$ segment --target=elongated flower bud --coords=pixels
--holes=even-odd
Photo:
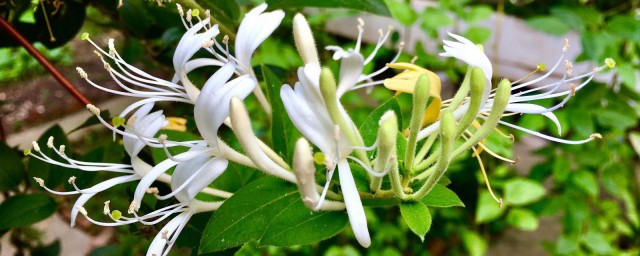
[[[230,117],[233,129],[234,132],[248,157],[255,163],[258,168],[268,174],[279,177],[291,182],[295,182],[295,178],[294,175],[282,168],[269,158],[260,148],[258,140],[252,130],[251,122],[243,103],[239,98],[233,97],[230,102]]]
[[[293,163],[293,168],[299,190],[302,197],[303,201],[308,208],[313,209],[316,205],[320,196],[319,195],[316,189],[315,174],[315,170],[313,154],[311,147],[306,139],[301,138],[296,142]]]
[[[389,171],[397,158],[396,145],[398,131],[397,118],[394,111],[388,111],[380,117],[378,133],[378,153],[376,158],[374,161],[374,172],[383,173]],[[373,177],[370,185],[371,191],[376,191],[380,189],[382,182],[382,177]]]
[[[475,119],[482,104],[482,99],[486,81],[484,74],[481,68],[476,67],[471,70],[470,81],[470,93],[471,99],[467,111],[460,121],[456,133],[459,136]]]
[[[296,47],[302,59],[305,64],[312,64],[318,66],[320,66],[314,38],[312,32],[306,19],[302,14],[299,13],[294,16],[293,22],[293,33]]]
[[[433,113],[425,113],[430,94],[430,78],[425,74],[421,74],[417,79],[413,94],[413,100],[412,113],[409,130],[408,142],[405,154],[405,164],[410,167],[412,167],[417,143],[417,136],[424,119],[427,115],[431,115]],[[436,117],[439,113],[435,113]],[[439,109],[434,111],[439,112]]]

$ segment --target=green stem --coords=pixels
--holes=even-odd
[[[433,145],[434,142],[437,137],[437,134],[434,134],[430,135],[422,146],[420,150],[414,159],[414,162],[421,162],[429,151]],[[412,173],[415,166],[411,166]]]

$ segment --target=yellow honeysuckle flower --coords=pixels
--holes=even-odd
[[[390,79],[385,79],[384,84],[385,87],[391,90],[397,91],[399,93],[413,93],[417,80],[420,75],[425,74],[429,77],[430,83],[430,93],[431,101],[426,109],[424,116],[422,126],[432,123],[438,120],[441,106],[441,80],[435,73],[431,71],[410,63],[392,63],[387,65],[388,67],[396,69],[405,69],[406,71],[401,73]]]

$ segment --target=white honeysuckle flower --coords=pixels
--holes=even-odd
[[[339,98],[347,92],[353,90],[364,88],[369,88],[375,85],[382,84],[384,80],[376,81],[372,79],[385,71],[390,67],[386,66],[369,74],[362,74],[364,66],[371,62],[380,48],[384,45],[388,38],[392,29],[391,26],[386,33],[379,29],[380,36],[372,53],[365,59],[361,52],[362,35],[364,30],[364,22],[362,19],[358,19],[359,23],[357,27],[358,31],[358,36],[355,49],[350,48],[346,50],[338,46],[328,46],[324,49],[335,51],[333,58],[336,60],[341,60],[340,71],[340,79],[338,83],[337,93]],[[401,54],[404,46],[404,42],[400,42],[398,52],[394,58],[390,63],[395,63]]]
[[[75,177],[69,178],[69,183],[73,185],[75,191],[63,192],[55,191],[45,186],[44,180],[38,178],[34,178],[44,189],[51,193],[59,195],[66,195],[81,194],[74,204],[71,214],[71,226],[74,226],[79,209],[96,194],[117,185],[133,181],[140,180],[152,167],[137,156],[143,146],[142,142],[138,140],[125,138],[123,141],[124,147],[131,159],[131,164],[102,163],[79,161],[66,156],[64,144],[57,149],[53,142],[53,137],[50,137],[47,144],[58,156],[64,159],[66,163],[55,160],[43,153],[36,142],[33,142],[33,150],[38,153],[28,152],[31,156],[47,163],[73,169],[90,172],[102,171],[126,174],[103,181],[89,188],[83,189],[79,188],[75,183]],[[166,124],[164,116],[161,111],[149,113],[154,103],[150,103],[138,109],[132,118],[135,119],[135,125],[130,126],[128,131],[137,134],[155,134]],[[169,182],[171,178],[167,175],[161,175],[157,179],[164,182]]]
[[[208,184],[221,174],[227,166],[218,171],[212,171],[206,166],[223,161],[227,161],[215,156],[225,156],[221,148],[224,144],[220,142],[217,136],[218,129],[229,115],[229,103],[234,96],[243,99],[248,96],[256,85],[254,80],[245,75],[229,81],[235,69],[235,63],[229,62],[219,70],[206,82],[194,108],[194,116],[198,129],[205,140],[207,144],[200,144],[192,145],[188,151],[175,156],[171,156],[167,149],[166,152],[169,158],[161,162],[150,170],[148,174],[144,176],[137,186],[132,204],[132,209],[138,210],[143,196],[157,178],[171,168],[176,166],[176,171],[186,166],[190,169],[198,170],[198,173],[193,173],[185,183],[189,183],[201,175],[205,176],[210,175],[215,176]],[[192,162],[201,162],[206,165],[199,167],[194,167]],[[158,143],[165,144],[164,138]],[[198,181],[192,184],[200,184]],[[175,194],[181,190],[176,190]],[[161,199],[169,198],[166,196]]]
[[[602,67],[595,68],[590,72],[575,77],[571,76],[572,70],[571,63],[565,59],[565,54],[568,47],[568,41],[565,41],[561,56],[555,64],[547,73],[533,80],[512,86],[512,92],[505,110],[505,114],[540,114],[548,118],[556,125],[559,135],[561,131],[561,126],[553,111],[562,107],[577,91],[588,84]],[[439,55],[447,57],[453,57],[466,63],[471,67],[479,67],[483,72],[486,82],[478,117],[484,120],[493,106],[495,92],[491,92],[492,67],[490,61],[481,48],[462,36],[450,33],[448,34],[459,42],[445,41],[444,52]],[[582,140],[566,140],[543,134],[500,120],[499,123],[504,125],[551,141],[568,144],[578,144],[585,143],[599,137],[599,133]],[[564,62],[567,70],[559,81],[550,82],[543,85],[536,85],[549,77]],[[440,120],[421,130],[418,137],[423,139],[439,129]],[[561,102],[551,107],[546,107],[533,103],[537,100],[558,98],[564,97]],[[460,107],[453,112],[454,118],[459,119],[466,113],[469,105],[469,99],[466,99]],[[520,90],[528,86],[533,86],[534,88],[521,91]],[[576,87],[575,83],[579,83]]]

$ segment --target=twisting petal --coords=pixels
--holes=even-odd
[[[162,256],[167,255],[171,248],[173,244],[170,240],[174,240],[173,237],[177,237],[186,223],[194,213],[187,211],[181,213],[174,218],[165,225],[158,233],[153,240],[147,252],[146,256]]]
[[[370,236],[368,231],[367,222],[363,206],[348,163],[346,159],[341,159],[338,163],[338,173],[339,171],[340,184],[351,226],[355,236],[360,245],[366,248],[370,246],[371,242]]]
[[[267,4],[263,3],[247,13],[244,18],[239,27],[235,43],[235,51],[236,59],[240,68],[246,74],[252,74],[251,63],[251,57],[253,53],[257,48],[279,25],[284,17],[284,12],[281,10],[277,10],[272,12],[262,13],[267,9]]]
[[[340,69],[340,79],[337,91],[338,99],[345,93],[349,91],[357,84],[359,79],[362,74],[364,64],[364,60],[362,56],[358,53],[352,53],[351,55],[345,58],[342,58]]]
[[[225,171],[228,164],[228,160],[218,157],[212,158],[208,156],[201,156],[189,161],[178,164],[173,174],[171,181],[171,187],[174,192],[180,187],[187,183],[186,187],[177,193],[175,196],[180,202],[186,203],[191,201],[200,191],[206,187]],[[194,176],[198,173],[200,174],[194,179]]]

